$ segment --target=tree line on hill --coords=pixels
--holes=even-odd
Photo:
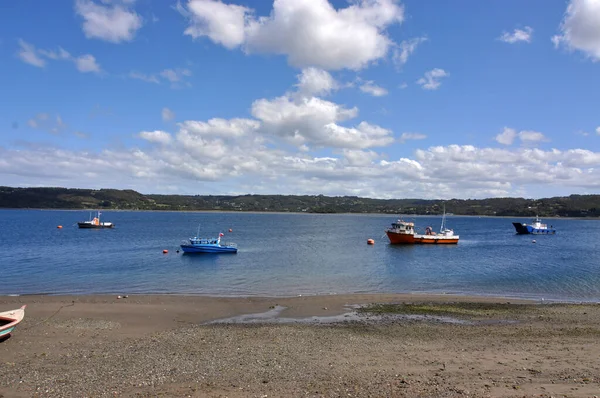
[[[39,188],[24,188],[0,187],[0,208],[73,209],[157,210],[182,211],[227,211],[334,213],[370,213],[426,215],[431,214],[441,214],[444,206],[447,213],[452,213],[456,215],[529,217],[537,215],[541,217],[600,217],[600,195],[575,195],[538,199],[510,198],[430,200],[418,199],[375,199],[352,196],[294,195],[242,195],[238,196],[218,195],[170,195],[142,194],[133,190],[101,189]]]

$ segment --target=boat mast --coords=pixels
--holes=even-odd
[[[440,230],[440,232],[443,232],[445,228],[444,229],[445,225],[445,205],[444,203],[443,210],[443,214]]]

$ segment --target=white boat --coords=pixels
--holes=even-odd
[[[98,211],[96,216],[92,219],[90,213],[90,220],[88,221],[77,222],[79,228],[90,229],[114,228],[114,223],[110,222],[101,222],[100,219],[100,215],[103,214],[99,211]]]
[[[14,310],[3,312],[0,313],[0,338],[8,337],[18,324],[22,321],[24,317],[26,305],[23,305],[21,308]]]

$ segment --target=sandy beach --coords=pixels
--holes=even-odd
[[[26,317],[10,338],[0,342],[0,397],[300,397],[410,397],[415,396],[438,397],[554,396],[585,397],[600,396],[600,304],[554,304],[498,298],[379,294],[375,295],[341,295],[282,298],[228,298],[164,295],[132,295],[119,299],[115,296],[36,296],[0,297],[0,312],[27,304]],[[358,313],[356,306],[380,303]]]

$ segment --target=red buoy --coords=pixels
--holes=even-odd
[[[167,248],[166,250],[165,248],[163,251],[163,254],[167,254],[168,252]]]
[[[57,228],[58,229],[62,229],[63,228],[62,225],[58,225]]]

